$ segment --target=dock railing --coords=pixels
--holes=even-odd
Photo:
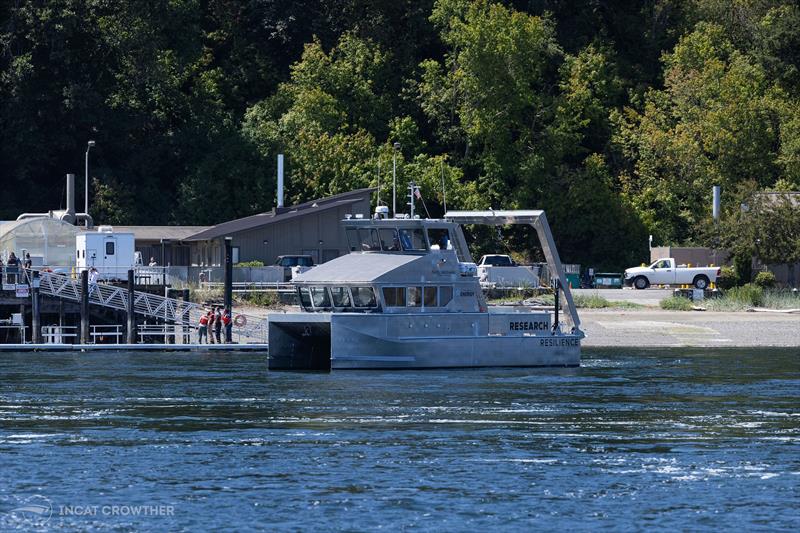
[[[134,291],[134,310],[136,314],[163,320],[167,325],[187,326],[192,329],[196,328],[201,316],[209,310],[203,305],[139,291]],[[39,277],[41,294],[77,302],[81,301],[81,289],[80,280],[64,274],[42,271]],[[232,329],[232,336],[246,343],[267,343],[268,318],[234,313],[232,318],[235,320]],[[126,288],[104,283],[92,283],[89,287],[89,304],[127,312],[128,292]]]

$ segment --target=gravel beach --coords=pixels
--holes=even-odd
[[[608,308],[604,309],[578,309],[582,327],[587,337],[581,342],[584,347],[790,347],[800,348],[800,314],[765,312],[733,312],[667,311],[655,308],[623,309]],[[281,310],[252,307],[239,307],[238,311],[257,316],[262,316]]]
[[[800,348],[800,314],[761,312],[725,312],[667,311],[656,309],[621,310],[617,309],[584,309],[578,311],[586,337],[582,344],[586,347],[791,347]]]

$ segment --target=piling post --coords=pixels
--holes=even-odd
[[[232,237],[225,237],[225,266],[224,289],[224,306],[229,316],[232,316]],[[228,335],[229,328],[225,328],[225,343],[229,343],[233,340]]]
[[[35,344],[42,344],[41,331],[41,319],[40,310],[39,287],[40,285],[39,272],[34,270],[30,273],[32,274],[30,291],[32,300],[32,342]]]
[[[191,326],[184,323],[181,327],[182,335],[183,336],[182,343],[185,344],[189,344],[191,341]],[[185,305],[189,303],[190,299],[190,290],[187,288],[185,288],[180,291],[182,299]]]
[[[136,344],[136,331],[135,308],[134,275],[134,270],[130,269],[128,270],[127,285],[127,332],[126,339],[128,344]]]
[[[89,335],[89,293],[88,270],[83,270],[81,273],[81,302],[80,307],[81,321],[80,338],[82,344],[87,344],[90,342]]]
[[[554,294],[554,317],[553,332],[558,331],[559,324],[560,288],[561,290],[560,279],[556,277],[554,284],[555,289]]]

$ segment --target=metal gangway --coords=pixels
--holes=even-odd
[[[134,313],[148,317],[156,318],[178,326],[185,326],[192,329],[197,328],[201,316],[207,312],[207,308],[199,304],[134,290]],[[81,280],[62,274],[42,271],[39,275],[39,290],[41,294],[53,297],[77,302],[81,302]],[[268,318],[236,313],[233,318],[232,337],[242,343],[266,343],[268,339]],[[89,287],[89,304],[127,312],[128,306],[128,288],[104,283],[92,283]]]

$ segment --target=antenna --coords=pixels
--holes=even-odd
[[[377,170],[377,188],[378,186],[377,195],[377,201],[376,205],[380,206],[381,202],[380,198],[381,192],[381,185],[380,164],[380,154],[378,155]]]
[[[393,176],[392,199],[392,213],[395,218],[397,216],[396,209],[396,161],[397,153],[400,149],[401,145],[398,141],[393,144]]]
[[[407,205],[411,206],[410,207],[410,218],[413,219],[414,217],[415,206],[414,203],[414,198],[416,187],[415,182],[411,181],[408,186],[409,192],[409,201]]]
[[[442,184],[443,200],[443,205],[445,214],[447,212],[446,195],[445,183],[444,174],[444,169],[443,162],[444,164],[444,160],[442,157],[441,164],[441,180]]]

